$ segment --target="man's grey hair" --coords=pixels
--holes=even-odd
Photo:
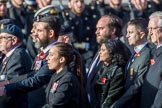
[[[152,13],[149,18],[150,19],[154,18],[158,18],[159,21],[158,22],[159,27],[162,27],[162,11],[155,11],[157,12]]]

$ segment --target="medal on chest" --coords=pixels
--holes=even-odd
[[[39,70],[41,68],[42,64],[42,60],[38,60],[37,62],[36,60],[35,66],[35,70]]]
[[[54,82],[51,88],[50,92],[53,93],[57,90],[58,85],[59,81],[55,82]]]

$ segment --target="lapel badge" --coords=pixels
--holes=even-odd
[[[140,54],[136,52],[134,55],[134,57],[139,57],[140,55]]]
[[[150,64],[153,65],[156,63],[154,59],[150,59]]]
[[[55,82],[54,82],[50,91],[52,93],[53,93],[57,90],[59,81]]]
[[[43,50],[43,46],[42,48],[41,46],[39,54],[37,55],[38,59],[45,59],[46,55]]]
[[[130,68],[130,79],[132,79],[134,74],[134,69],[132,68]]]
[[[4,29],[4,24],[1,24],[0,27],[0,29]]]
[[[37,22],[40,21],[40,16],[38,16],[40,15],[36,16],[36,20]]]
[[[46,55],[43,51],[41,51],[38,56],[39,56],[39,58],[43,59],[47,56]]]
[[[39,70],[41,68],[42,64],[42,60],[38,60],[37,62],[36,60],[35,66],[35,70]]]
[[[55,14],[56,12],[57,11],[53,8],[50,9],[50,14]]]
[[[102,77],[101,79],[101,83],[105,84],[107,80],[105,77]]]

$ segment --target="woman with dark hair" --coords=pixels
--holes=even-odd
[[[108,108],[121,96],[123,92],[124,82],[124,72],[127,61],[126,57],[123,50],[123,44],[121,41],[117,40],[108,40],[107,42],[103,42],[101,46],[100,52],[99,53],[100,57],[100,61],[104,64],[103,65],[98,71],[99,77],[96,83],[97,91],[99,98],[99,106],[96,108]]]
[[[72,58],[74,52],[72,46],[66,43],[57,42],[51,49],[50,49],[48,57],[47,55],[47,60],[49,69],[54,71],[55,72],[52,77],[48,86],[46,90],[46,94],[47,104],[42,108],[79,108],[80,96],[80,87],[79,82],[75,75],[71,72],[68,70],[68,66],[72,60],[73,56]]]

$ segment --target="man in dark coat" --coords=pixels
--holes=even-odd
[[[53,16],[45,16],[41,18],[38,18],[38,23],[36,30],[37,31],[35,36],[33,38],[34,44],[35,42],[35,47],[40,48],[41,51],[40,52],[35,59],[35,60],[32,67],[33,72],[31,72],[31,76],[28,78],[16,83],[10,84],[5,86],[6,90],[6,94],[10,96],[14,95],[15,93],[22,92],[26,92],[32,91],[30,94],[29,95],[29,108],[41,108],[45,103],[45,87],[42,87],[43,85],[48,84],[53,73],[53,72],[48,69],[47,62],[45,59],[47,55],[49,50],[55,43],[57,39],[59,34],[60,26],[59,19]],[[37,88],[41,88],[37,90],[36,90]],[[35,90],[36,91],[34,91],[31,90]],[[18,78],[17,81],[19,80]],[[14,82],[16,82],[15,80]]]
[[[3,24],[3,25],[10,24],[14,24],[14,21],[11,19],[6,18],[1,20],[0,21],[0,25]],[[1,64],[3,59],[5,55],[5,53],[4,55],[2,51],[0,51],[0,64]]]
[[[2,61],[0,71],[0,77],[3,78],[8,79],[6,80],[11,80],[12,78],[17,77],[20,75],[21,75],[25,74],[29,72],[32,64],[30,56],[27,53],[22,41],[23,39],[23,35],[20,29],[20,28],[15,25],[11,24],[5,25],[1,24],[0,35],[0,49],[5,55],[5,56]],[[23,108],[21,107],[27,108],[27,93],[25,97],[25,95],[20,95],[21,97],[20,99],[19,95],[16,95],[17,98],[15,100],[14,96],[9,99],[9,97],[1,97],[0,99],[1,103],[0,101],[1,108],[7,108],[5,107],[11,108],[9,107],[16,108]],[[3,80],[5,80],[4,79],[0,79]],[[20,102],[21,100],[21,104]],[[5,77],[2,77],[3,76]]]
[[[129,61],[126,67],[125,76],[125,84],[124,93],[121,98],[116,101],[118,102],[115,102],[112,108],[139,108],[140,98],[140,94],[141,86],[142,86],[145,73],[147,72],[150,64],[150,60],[152,56],[152,53],[154,45],[149,43],[147,43],[147,21],[143,19],[136,19],[128,22],[127,27],[127,34],[126,36],[130,45],[133,46],[134,50],[132,57],[130,57]]]
[[[153,58],[150,63],[150,67],[145,77],[142,89],[141,98],[141,108],[161,108],[162,106],[162,93],[161,95],[162,89],[162,59],[162,24],[162,13],[161,11],[157,11],[157,12],[152,13],[149,18],[149,22],[148,26],[149,32],[149,36],[151,37],[151,41],[156,45],[156,48],[154,53]]]
[[[98,45],[99,43],[99,48],[102,42],[107,40],[110,39],[119,39],[121,36],[121,31],[122,27],[121,23],[122,23],[120,18],[114,15],[105,15],[100,18],[96,26],[96,38]],[[98,103],[96,102],[98,102],[94,85],[95,85],[96,81],[98,77],[97,72],[100,67],[102,65],[99,60],[99,55],[98,53],[100,49],[99,49],[95,56],[91,62],[90,67],[87,74],[86,91],[86,96],[88,99],[88,104],[87,102],[88,107],[95,108]],[[128,61],[130,54],[131,54],[128,48],[123,44],[123,52],[125,52],[126,56],[125,54],[126,60],[124,61]]]

